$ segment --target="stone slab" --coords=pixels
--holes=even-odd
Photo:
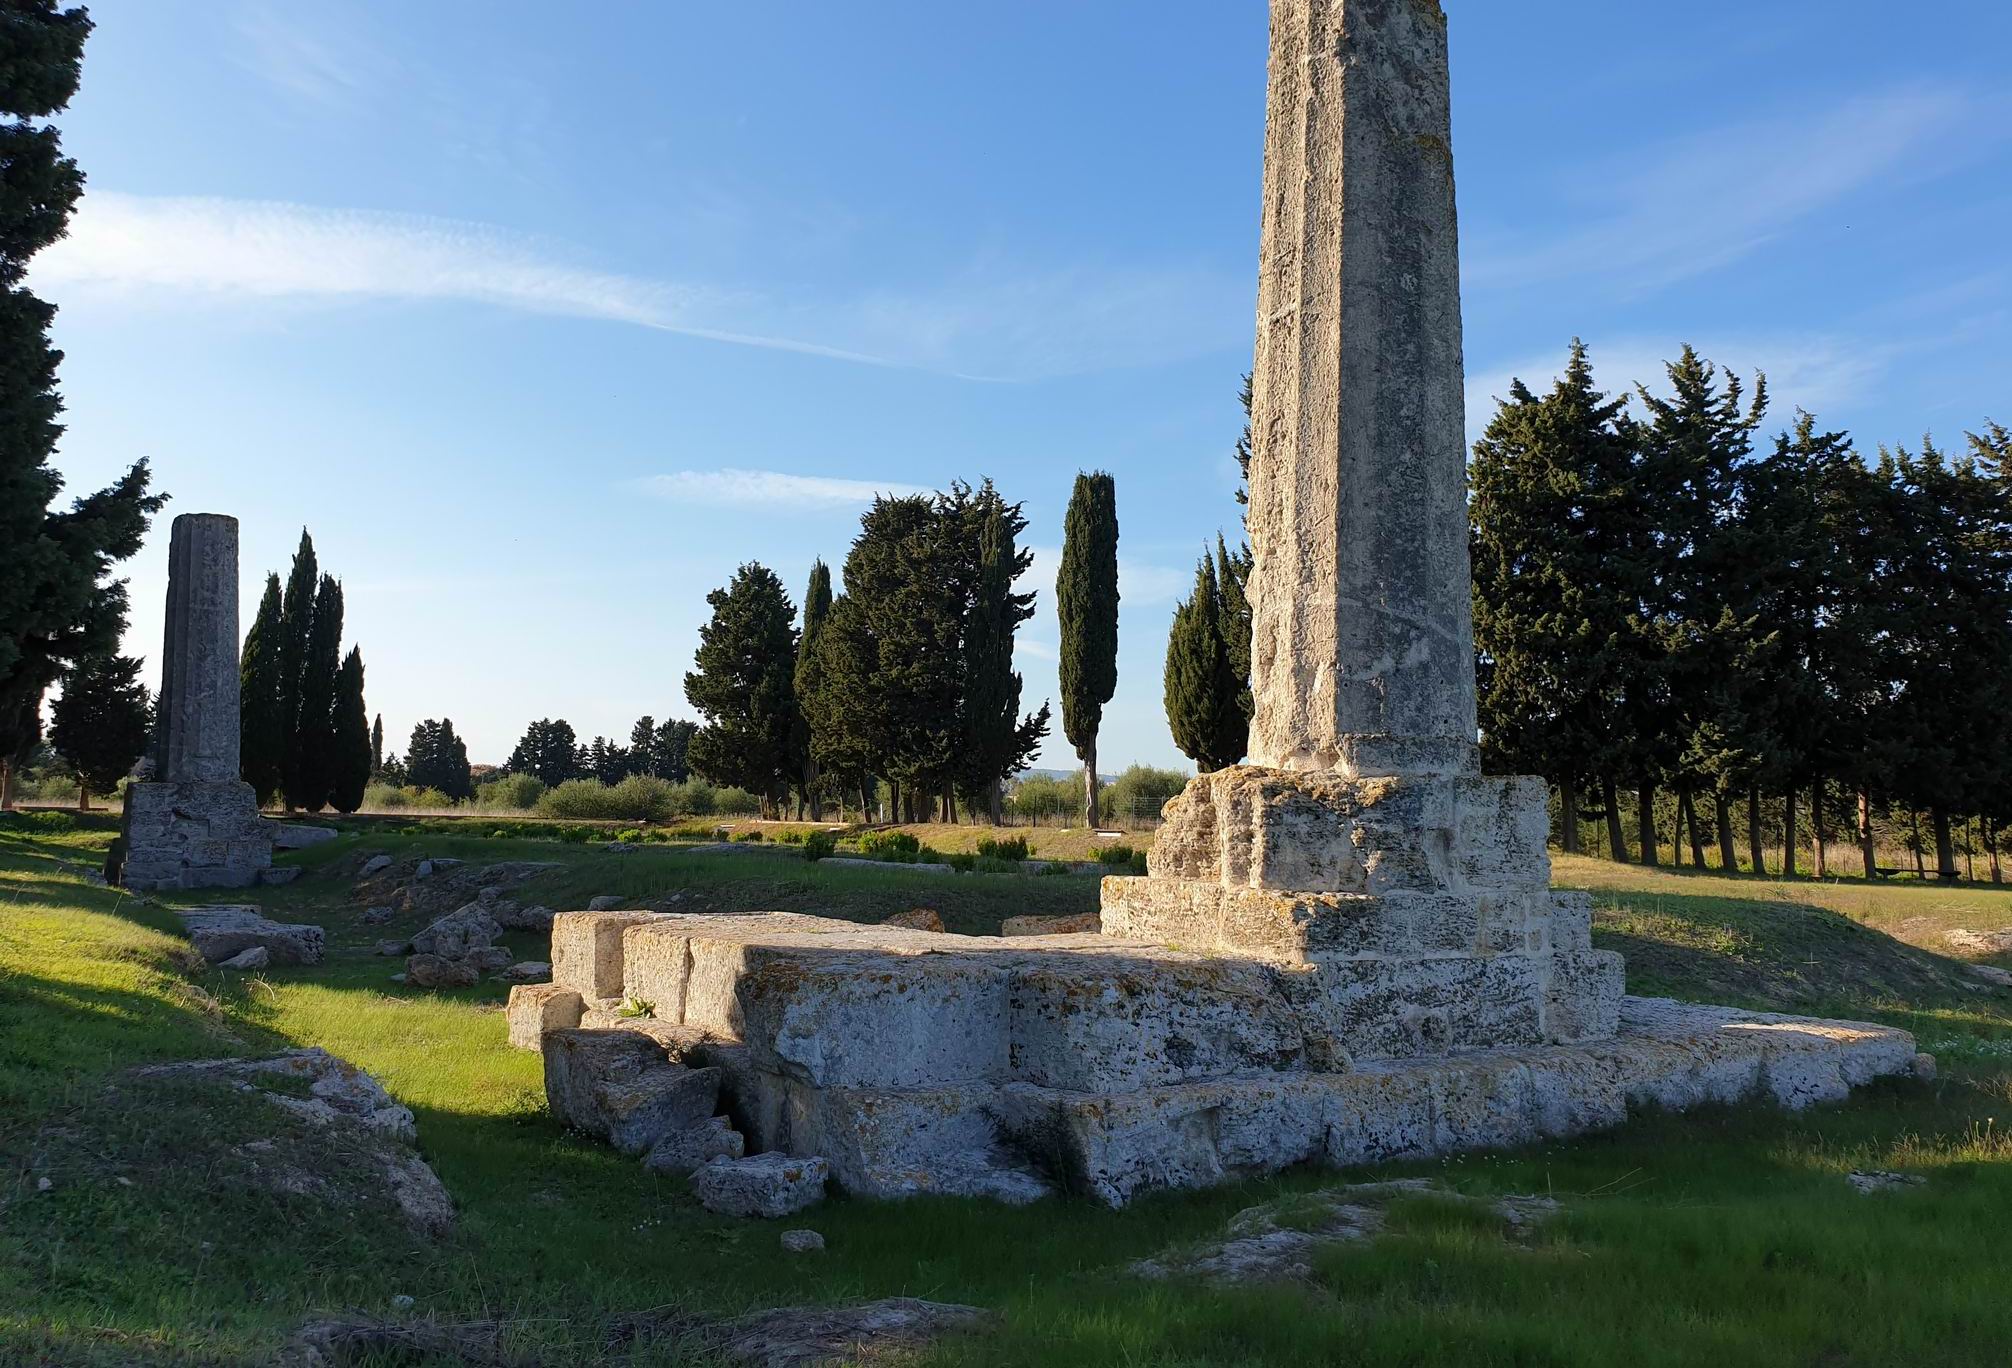
[[[646,923],[657,914],[645,912],[621,911],[581,912],[559,913],[552,922],[551,945],[554,982],[577,991],[587,1000],[621,996],[623,989],[623,933],[630,927]]]
[[[506,1010],[509,1045],[530,1050],[541,1050],[544,1035],[551,1031],[579,1028],[585,1007],[583,1001],[576,991],[552,983],[520,985],[512,988]]]

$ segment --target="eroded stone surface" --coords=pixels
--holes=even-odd
[[[643,1155],[668,1135],[704,1124],[716,1113],[722,1072],[713,1068],[692,1069],[671,1062],[662,1044],[639,1032],[580,1030],[547,1031],[542,1038],[548,1104],[554,1116],[565,1124],[605,1140],[626,1154]]]
[[[514,986],[509,996],[506,1012],[509,1044],[518,1048],[536,1050],[541,1048],[543,1036],[549,1031],[579,1028],[584,1010],[584,1002],[577,992],[556,984],[543,983]]]
[[[320,963],[324,949],[324,933],[321,927],[302,924],[283,924],[268,920],[257,906],[233,905],[192,909],[179,914],[198,953],[209,963],[222,963],[256,947],[267,950],[269,964],[287,966]]]
[[[692,1188],[702,1205],[718,1214],[775,1219],[805,1210],[823,1200],[829,1169],[822,1157],[766,1153],[742,1159],[719,1159],[704,1166],[692,1175]]]

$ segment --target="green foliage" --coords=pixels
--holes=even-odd
[[[584,769],[577,737],[570,724],[561,719],[540,719],[529,724],[504,765],[511,773],[533,775],[545,788],[550,789],[582,776]]]
[[[147,689],[139,680],[141,661],[123,656],[99,656],[80,659],[65,678],[63,692],[53,707],[50,741],[78,779],[85,793],[111,794],[147,750],[152,720],[152,708]]]
[[[355,812],[360,805],[373,768],[371,740],[364,695],[365,671],[360,649],[353,646],[342,663],[336,679],[332,741],[333,769],[329,803],[339,812]]]
[[[400,786],[378,783],[366,787],[359,810],[394,811],[411,808],[427,810],[447,809],[454,805],[454,800],[446,793],[436,788],[410,785]]]
[[[893,863],[915,863],[922,850],[920,839],[908,832],[899,830],[876,830],[863,833],[856,842],[862,857]]]
[[[1247,683],[1236,675],[1224,629],[1225,605],[1216,560],[1205,554],[1199,563],[1192,595],[1177,606],[1167,644],[1163,698],[1168,724],[1176,745],[1205,771],[1219,770],[1241,761],[1248,747]]]
[[[837,839],[835,833],[821,830],[810,833],[803,838],[803,852],[806,860],[816,862],[834,855],[837,850]]]
[[[961,521],[960,547],[976,553],[963,634],[962,753],[956,776],[957,788],[975,805],[982,804],[996,821],[1000,815],[1001,787],[1006,777],[1027,765],[1050,730],[1050,707],[1044,703],[1037,713],[1021,717],[1022,677],[1012,669],[1017,629],[1035,614],[1035,594],[1016,592],[1015,585],[1031,566],[1033,554],[1017,544],[1027,525],[1020,503],[1008,504],[989,479],[972,495],[958,487],[946,512]]]
[[[240,774],[251,785],[263,805],[278,797],[283,782],[286,744],[282,688],[283,594],[278,574],[269,573],[254,621],[241,650],[240,729]]]
[[[1064,543],[1056,590],[1060,638],[1059,682],[1065,735],[1086,767],[1085,822],[1094,825],[1097,777],[1096,746],[1103,708],[1116,691],[1119,610],[1118,553],[1119,532],[1113,477],[1103,472],[1078,475],[1065,518]]]
[[[1134,764],[1123,772],[1107,788],[1104,795],[1104,813],[1108,818],[1141,821],[1156,820],[1166,803],[1184,791],[1192,776],[1180,771]]]
[[[1105,866],[1130,867],[1141,854],[1128,844],[1119,843],[1098,848],[1095,853],[1096,860]]]
[[[976,843],[976,852],[980,857],[1020,863],[1030,858],[1029,845],[1025,836],[1007,838],[983,837]]]
[[[545,786],[535,775],[512,773],[483,783],[477,787],[475,798],[476,805],[484,808],[528,811],[535,807],[546,790]]]
[[[427,719],[415,726],[408,748],[406,763],[408,781],[411,785],[439,789],[455,802],[465,802],[473,796],[473,784],[465,744],[456,734],[450,719]]]
[[[713,783],[739,786],[762,795],[765,806],[780,799],[797,777],[792,762],[792,737],[797,711],[793,681],[797,640],[795,610],[774,573],[752,562],[741,567],[730,585],[707,596],[713,617],[701,629],[694,670],[685,677],[687,699],[706,721],[689,743],[688,754],[692,769]]]

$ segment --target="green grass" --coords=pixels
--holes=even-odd
[[[939,1363],[1686,1365],[2002,1364],[2012,1340],[2012,1144],[2012,995],[1972,990],[1959,967],[1875,929],[1940,915],[2012,925],[2012,895],[1964,889],[1962,908],[1936,913],[1937,889],[1874,889],[1846,916],[1829,888],[1665,875],[1561,861],[1561,883],[1596,888],[1601,942],[1629,951],[1637,989],[1900,1021],[1930,1037],[1948,1065],[1941,1082],[1883,1084],[1840,1106],[1791,1117],[1758,1107],[1640,1118],[1616,1133],[1507,1154],[1365,1170],[1351,1179],[1431,1174],[1464,1194],[1552,1194],[1564,1212],[1522,1243],[1467,1209],[1425,1199],[1399,1202],[1385,1237],[1325,1256],[1310,1287],[1236,1290],[1143,1284],[1120,1274],[1129,1261],[1218,1234],[1236,1211],[1334,1183],[1334,1174],[1299,1173],[1202,1194],[1153,1196],[1121,1214],[1063,1201],[1018,1211],[947,1199],[884,1205],[835,1200],[800,1220],[830,1242],[823,1256],[782,1256],[775,1226],[711,1217],[676,1183],[560,1130],[545,1113],[536,1058],[505,1048],[498,988],[433,996],[394,988],[332,867],[363,849],[564,862],[523,895],[558,907],[598,892],[826,912],[868,920],[923,903],[973,931],[1049,895],[1072,911],[1094,883],[1005,877],[946,880],[652,850],[622,856],[555,844],[371,832],[288,858],[313,872],[262,899],[271,912],[326,924],[333,949],[327,965],[245,980],[193,966],[168,914],[84,881],[106,833],[0,834],[0,1363],[265,1363],[299,1320],[323,1311],[385,1314],[397,1294],[444,1320],[509,1318],[517,1346],[551,1363],[595,1362],[611,1324],[654,1307],[707,1316],[790,1302],[910,1295],[998,1307],[1003,1330],[939,1350]],[[135,1089],[120,1073],[136,1062],[266,1051],[318,1044],[374,1073],[417,1114],[422,1146],[461,1208],[456,1232],[428,1245],[379,1212],[337,1213],[230,1183],[230,1145],[271,1117]],[[1842,1181],[1857,1166],[1923,1174],[1925,1188],[1862,1199]],[[624,1362],[681,1362],[672,1339],[645,1347]]]

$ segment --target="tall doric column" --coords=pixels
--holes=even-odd
[[[1252,763],[1270,768],[1362,776],[1457,774],[1474,770],[1476,726],[1465,471],[1463,360],[1446,21],[1437,0],[1274,0],[1254,396],[1250,531],[1257,558],[1249,592],[1254,614]]]
[[[228,782],[239,780],[240,704],[238,609],[239,581],[237,520],[221,514],[193,514],[176,517],[172,527],[162,683],[158,709],[156,779],[167,782]]]

